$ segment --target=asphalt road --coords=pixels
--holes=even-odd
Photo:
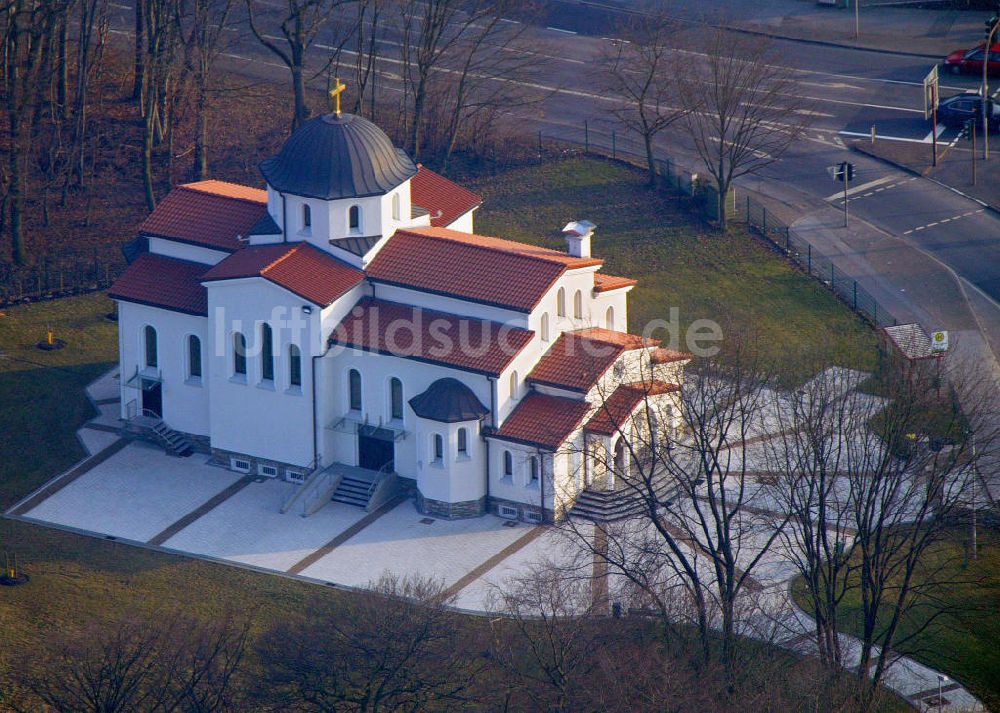
[[[931,152],[931,129],[922,109],[922,80],[933,62],[926,58],[800,42],[778,40],[776,62],[794,69],[795,101],[806,100],[812,124],[805,138],[779,162],[743,182],[759,191],[779,193],[786,203],[793,203],[807,210],[828,204],[840,206],[839,185],[831,180],[825,168],[847,159],[856,164],[857,173],[850,201],[850,213],[933,254],[994,299],[1000,302],[1000,217],[976,202],[926,180],[915,180],[877,160],[850,151],[844,142],[875,132],[880,139],[924,144]],[[601,89],[597,62],[610,43],[613,25],[605,14],[595,21],[571,3],[561,3],[537,26],[525,27],[525,53],[537,62],[535,84],[548,95],[542,106],[515,110],[514,117],[524,128],[581,139],[585,120],[594,132],[613,129],[612,102]],[[229,46],[222,60],[230,68],[254,78],[287,80],[287,70],[253,38],[242,21],[228,34]],[[379,65],[383,89],[399,88],[398,45],[390,35],[382,44],[387,56]],[[681,134],[670,131],[659,139],[657,149],[696,169],[697,160]],[[131,8],[127,1],[114,4],[113,26],[120,37],[127,37],[132,27]],[[942,74],[941,96],[976,88],[975,78]],[[679,39],[694,67],[700,60],[697,32],[694,27]],[[321,36],[311,52],[311,66],[318,68],[325,62],[334,42]],[[945,145],[956,141],[955,130],[939,130],[938,141]],[[265,4],[279,9],[284,3],[268,0]],[[571,28],[592,34],[573,34]]]

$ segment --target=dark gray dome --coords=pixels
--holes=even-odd
[[[421,418],[448,423],[479,420],[490,412],[481,403],[469,387],[454,378],[442,378],[432,383],[425,392],[410,399],[409,403],[414,412]]]
[[[267,183],[280,192],[321,199],[340,199],[380,195],[392,190],[417,173],[417,167],[405,153],[394,146],[389,138],[378,126],[359,116],[344,113],[319,116],[308,121],[292,133],[277,156],[267,159],[260,164],[260,169]]]

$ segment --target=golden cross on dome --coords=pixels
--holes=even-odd
[[[340,82],[339,77],[334,79],[334,85],[329,94],[331,98],[332,109],[338,116],[341,114],[340,95],[346,89],[346,85]]]

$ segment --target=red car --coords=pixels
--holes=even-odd
[[[955,74],[964,73],[982,75],[985,50],[985,42],[974,48],[967,50],[957,50],[949,54],[945,59],[943,63],[944,68]],[[1000,43],[995,43],[990,51],[987,70],[990,76],[1000,76]]]

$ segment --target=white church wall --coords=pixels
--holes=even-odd
[[[448,229],[469,233],[474,233],[474,213],[476,209],[475,208],[463,214],[446,226]]]
[[[551,512],[553,505],[553,453],[532,446],[503,440],[490,437],[489,460],[489,497],[499,500],[525,504],[541,509],[543,498],[545,509]],[[533,457],[538,459],[539,467],[539,479],[532,482],[530,461]],[[506,475],[504,467],[505,451],[510,453],[513,467],[511,475]]]
[[[442,423],[415,417],[414,439],[418,458],[416,472],[417,486],[423,496],[428,499],[451,503],[467,502],[482,499],[486,494],[485,459],[485,444],[480,435],[480,424],[476,422]],[[461,427],[467,430],[467,451],[464,455],[458,452],[458,432]],[[438,461],[434,456],[434,435],[441,435],[444,441],[443,457]]]
[[[623,332],[628,331],[627,308],[627,294],[629,290],[625,288],[601,293],[594,293],[592,304],[592,313],[595,320],[595,326],[612,329]],[[612,323],[608,321],[608,309],[613,310]]]
[[[208,361],[207,318],[118,300],[118,318],[121,379],[121,417],[126,418],[138,412],[142,403],[140,390],[126,384],[137,371],[152,377],[161,377],[163,420],[173,429],[197,435],[209,435],[209,386],[206,382]],[[202,348],[202,378],[190,377],[187,339],[189,335],[200,338]],[[157,368],[146,367],[144,329],[147,324],[153,326],[157,334]]]
[[[158,237],[149,236],[149,252],[168,257],[210,265],[214,265],[230,255],[229,253]]]
[[[323,392],[319,405],[319,426],[322,430],[322,451],[324,463],[339,462],[358,465],[357,437],[352,428],[330,429],[332,425],[346,417],[348,424],[367,423],[374,426],[385,425],[405,431],[405,438],[395,443],[396,470],[401,476],[413,479],[420,483],[429,478],[428,484],[440,483],[440,469],[430,470],[428,458],[432,428],[449,437],[449,453],[457,446],[457,429],[445,431],[449,426],[419,419],[409,406],[409,400],[424,391],[436,380],[449,377],[457,379],[469,387],[487,409],[491,405],[490,383],[486,376],[403,358],[335,347],[320,362],[319,391]],[[448,470],[448,478],[469,481],[466,486],[473,491],[477,479],[484,485],[485,464],[479,442],[478,430],[474,433],[469,425],[470,460],[458,463],[455,471]],[[393,377],[401,379],[403,389],[404,417],[401,423],[392,421],[390,407],[390,381]],[[349,406],[349,372],[353,368],[360,373],[362,381],[362,409],[353,412]],[[466,498],[463,486],[455,485],[454,492],[464,495],[457,501],[473,499],[482,495]],[[447,500],[428,493],[425,497]],[[446,490],[451,491],[452,485],[450,481]],[[444,492],[435,484],[436,492]]]
[[[312,380],[310,352],[319,341],[319,310],[315,308],[310,316],[300,310],[304,300],[261,278],[208,283],[209,327],[207,361],[212,394],[210,405],[211,442],[212,448],[305,467],[313,461]],[[264,380],[261,353],[261,324],[266,321],[271,325],[274,347],[274,380]],[[234,374],[234,333],[240,331],[247,339],[246,376]],[[293,343],[301,349],[301,387],[291,385],[289,347]]]

